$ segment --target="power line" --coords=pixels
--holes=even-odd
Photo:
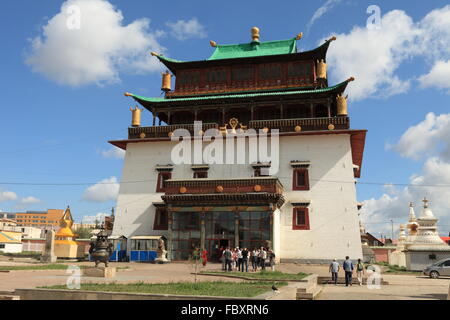
[[[348,181],[331,180],[317,179],[309,179],[312,181],[324,182],[329,183],[337,183],[342,184],[346,183],[366,185],[396,186],[413,187],[435,187],[450,188],[450,184],[416,184],[398,183],[374,182]],[[112,184],[116,184],[119,182],[75,182],[65,183],[43,182],[13,182],[9,181],[3,182],[0,181],[0,185],[13,185],[36,186],[79,186],[97,184],[102,184],[107,185]],[[147,179],[145,180],[141,180],[121,181],[118,183],[123,184],[141,183],[151,182],[155,179]]]

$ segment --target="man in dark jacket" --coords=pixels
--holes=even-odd
[[[345,281],[347,287],[350,283],[350,286],[352,286],[352,275],[354,268],[353,262],[349,259],[349,256],[346,256],[346,258],[344,262],[343,263],[343,268],[345,272]]]

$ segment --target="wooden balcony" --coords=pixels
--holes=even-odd
[[[350,128],[350,121],[349,117],[325,117],[321,118],[310,118],[288,119],[258,120],[248,121],[248,129],[253,129],[257,130],[266,128],[270,129],[278,129],[280,133],[296,132],[296,127],[300,125],[302,132],[307,131],[334,130],[346,130]],[[191,135],[194,135],[194,124],[178,124],[176,125],[157,126],[147,127],[131,127],[128,131],[128,139],[159,138],[166,138],[177,129],[185,129],[189,131]],[[204,123],[201,130],[204,132],[209,129],[219,129],[219,124],[215,123]]]
[[[258,120],[250,121],[248,127],[257,130],[266,128],[271,129],[277,129],[281,132],[295,132],[295,127],[300,126],[302,131],[329,130],[329,126],[331,123],[334,127],[334,130],[344,130],[350,128],[350,121],[348,117],[333,117],[329,118],[326,117],[322,118],[310,118],[290,119]]]

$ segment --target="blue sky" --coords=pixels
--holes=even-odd
[[[95,1],[107,13],[96,16],[99,22],[120,10],[124,20],[102,23],[98,30],[114,27],[115,40],[89,34],[72,38],[70,31],[58,30],[58,24],[48,22],[61,14],[62,1],[3,1],[0,13],[0,32],[4,46],[0,53],[2,100],[0,123],[1,143],[0,210],[9,211],[71,207],[75,219],[107,212],[114,204],[115,185],[106,190],[86,189],[105,179],[112,182],[120,179],[123,159],[106,155],[114,153],[106,140],[126,138],[132,101],[122,95],[127,91],[146,96],[160,96],[160,68],[147,52],[154,50],[180,60],[201,60],[211,55],[210,38],[222,44],[248,42],[252,25],[261,28],[261,41],[291,38],[303,30],[304,38],[298,42],[300,50],[312,49],[331,35],[337,35],[338,40],[331,45],[328,64],[333,85],[354,75],[357,79],[349,87],[351,124],[353,129],[368,129],[361,182],[399,183],[450,184],[450,160],[445,151],[450,141],[446,127],[450,97],[450,51],[450,33],[441,32],[438,27],[450,21],[449,9],[446,1],[359,1],[355,0],[315,1],[229,1],[225,2],[197,1],[172,1],[170,6],[161,1]],[[417,203],[416,213],[419,214],[420,199],[425,195],[431,199],[435,215],[440,218],[441,233],[450,232],[450,201],[450,187],[413,187],[358,184],[358,199],[366,203],[363,214],[367,229],[386,234],[390,229],[389,218],[397,224],[407,218],[409,200]],[[379,5],[383,19],[381,29],[372,33],[365,31],[369,5]],[[76,64],[69,57],[77,47],[76,41],[88,42]],[[82,185],[54,186],[4,184],[3,183],[65,183]],[[143,124],[151,124],[151,115],[145,110]],[[110,63],[103,71],[95,70],[105,61]],[[425,120],[430,111],[437,117]],[[86,0],[70,0],[68,4],[82,2]],[[386,55],[382,62],[376,60],[380,55]],[[43,36],[46,25],[49,37]]]

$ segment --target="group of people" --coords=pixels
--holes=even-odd
[[[271,249],[262,247],[259,249],[255,248],[255,249],[251,251],[246,248],[242,249],[238,247],[231,250],[229,246],[225,248],[221,248],[221,255],[220,260],[222,263],[222,270],[227,271],[235,271],[248,272],[248,267],[250,262],[252,270],[256,272],[260,267],[262,270],[266,270],[266,261],[270,264],[272,271],[275,271],[275,253]]]
[[[342,265],[342,267],[345,273],[345,286],[352,286],[353,277],[353,273],[356,268],[356,273],[359,285],[362,286],[363,276],[365,272],[365,268],[363,263],[362,263],[360,258],[355,267],[351,259],[347,255]],[[338,274],[340,270],[340,265],[335,258],[329,268],[329,272],[331,273],[334,284],[337,285],[338,279]]]

